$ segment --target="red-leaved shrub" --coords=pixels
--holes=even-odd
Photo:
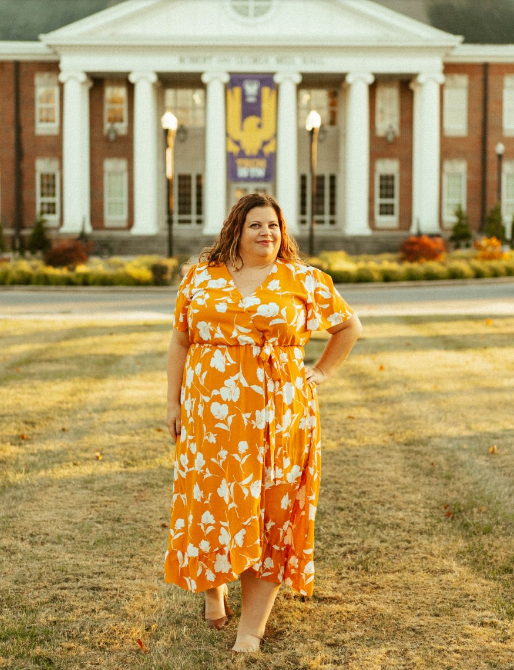
[[[444,240],[440,237],[430,237],[425,234],[420,236],[412,236],[405,240],[400,247],[400,253],[403,261],[412,262],[436,261],[442,259],[446,250]]]
[[[82,241],[72,239],[62,240],[54,244],[50,250],[45,255],[44,259],[46,264],[55,267],[74,267],[80,264],[86,263],[89,257],[87,247]]]

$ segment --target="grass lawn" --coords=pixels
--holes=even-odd
[[[206,630],[200,616],[202,600],[163,583],[162,574],[172,482],[172,443],[165,430],[165,355],[169,337],[168,324],[65,320],[0,322],[1,429],[0,481],[0,668],[19,670],[34,668],[125,670],[225,670],[229,667],[263,669],[432,670],[514,669],[514,318],[445,317],[364,318],[364,337],[337,376],[319,389],[324,441],[322,490],[317,527],[316,579],[313,599],[304,600],[284,587],[269,622],[267,641],[260,656],[231,658],[229,651],[235,637],[237,616],[221,634]],[[313,359],[324,342],[317,340],[308,345],[307,358]],[[230,586],[230,600],[239,609],[239,586]],[[149,653],[138,647],[140,637]]]

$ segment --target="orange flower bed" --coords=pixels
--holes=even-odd
[[[504,260],[508,258],[508,254],[502,251],[502,244],[500,240],[495,237],[484,237],[480,240],[475,242],[473,246],[478,251],[477,258],[480,260]]]
[[[446,251],[444,240],[440,237],[430,237],[425,234],[420,236],[410,236],[400,247],[400,253],[403,261],[412,262],[437,261],[442,259]]]

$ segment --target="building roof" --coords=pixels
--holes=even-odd
[[[464,36],[466,42],[480,44],[508,44],[514,42],[514,0],[434,0],[373,0],[388,8],[447,32]],[[14,0],[0,0],[0,40],[36,41],[40,34],[50,32],[124,1],[125,0]],[[216,3],[222,0],[211,0]]]

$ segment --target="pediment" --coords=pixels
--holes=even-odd
[[[456,46],[462,39],[391,10],[369,0],[272,0],[269,15],[253,21],[239,17],[231,7],[231,0],[127,0],[127,1],[40,37],[48,44],[123,44],[216,45],[220,46],[241,45],[252,47],[257,45],[310,47],[368,45]]]

